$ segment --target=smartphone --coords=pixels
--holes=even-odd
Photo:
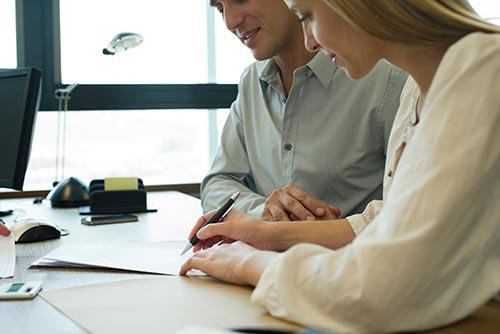
[[[81,223],[87,225],[97,225],[108,224],[128,222],[134,222],[138,221],[138,217],[136,215],[128,214],[121,214],[119,215],[96,216],[92,216],[86,217],[81,219]]]
[[[6,283],[0,284],[0,300],[13,299],[31,299],[35,297],[42,288],[42,282],[36,281],[28,281],[30,282],[18,283]]]

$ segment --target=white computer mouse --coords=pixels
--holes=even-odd
[[[55,225],[51,223],[41,220],[32,218],[28,218],[24,219],[17,220],[10,228],[14,236],[15,243],[24,243],[48,240],[58,238],[61,236],[61,230]]]

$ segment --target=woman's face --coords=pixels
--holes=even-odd
[[[354,79],[362,78],[370,72],[378,61],[382,58],[380,55],[381,45],[380,41],[350,24],[339,15],[321,0],[284,0],[292,11],[298,16],[302,23],[305,39],[306,48],[312,52],[321,49],[324,53],[330,57],[335,64],[345,69],[350,77]]]

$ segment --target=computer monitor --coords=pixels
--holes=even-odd
[[[18,190],[22,190],[29,159],[30,151],[37,111],[38,111],[41,92],[41,77],[42,73],[40,69],[29,67],[24,68],[10,69],[0,69],[0,188],[8,188]]]

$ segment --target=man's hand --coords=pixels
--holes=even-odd
[[[280,221],[303,220],[332,220],[340,217],[340,211],[337,207],[331,206],[323,202],[319,202],[310,195],[295,185],[291,184],[279,189],[275,189],[272,193],[266,200],[264,209],[262,215],[262,219],[266,221]]]

